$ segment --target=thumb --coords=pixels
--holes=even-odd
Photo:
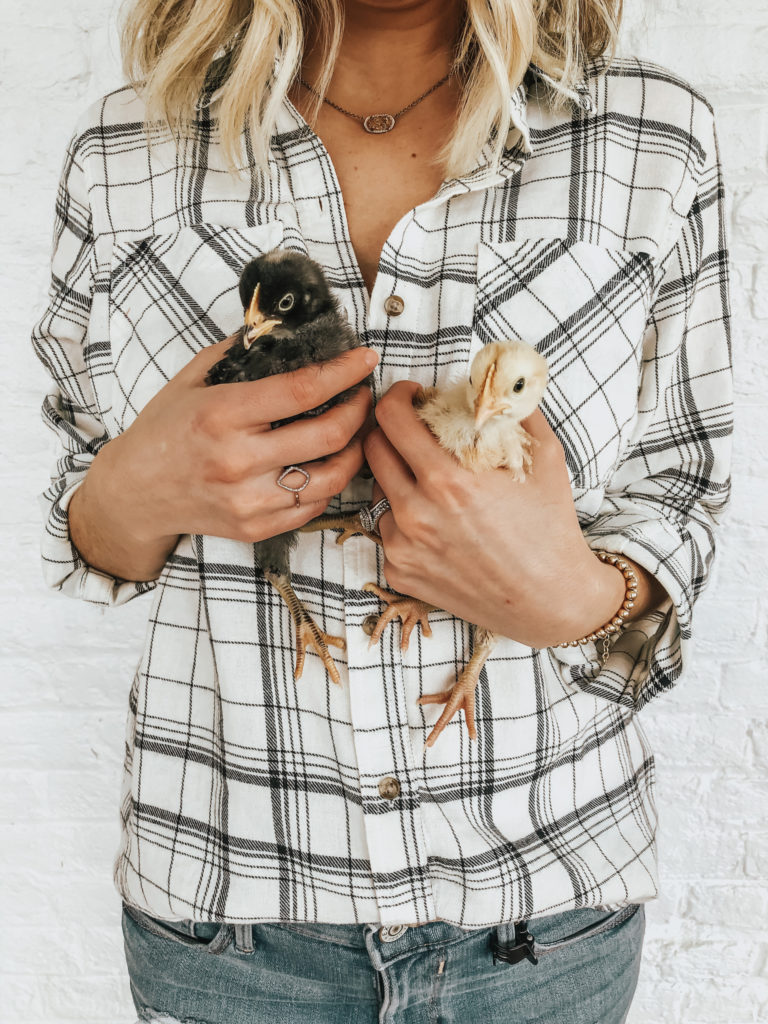
[[[193,386],[204,386],[207,373],[215,364],[223,358],[228,350],[237,339],[238,335],[234,334],[219,342],[206,346],[195,354],[176,376],[178,382]]]

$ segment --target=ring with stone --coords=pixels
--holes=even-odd
[[[372,506],[364,507],[359,510],[359,517],[361,525],[366,532],[380,535],[378,528],[378,523],[381,518],[386,512],[391,510],[391,506],[387,498],[383,498]]]
[[[292,465],[285,468],[278,477],[276,483],[282,488],[294,494],[296,508],[300,508],[300,500],[299,493],[307,487],[310,481],[310,474],[304,469],[296,465]],[[293,472],[297,472],[303,475],[305,479],[301,485],[297,487],[291,486],[283,482],[286,476]]]

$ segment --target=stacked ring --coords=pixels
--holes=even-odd
[[[378,523],[381,518],[386,512],[391,510],[391,506],[387,498],[383,498],[372,506],[361,508],[359,511],[359,517],[362,527],[366,532],[380,535],[378,528]]]

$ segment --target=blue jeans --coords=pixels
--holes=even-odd
[[[530,920],[526,926],[504,925],[472,931],[442,922],[383,930],[374,925],[275,923],[235,926],[226,924],[158,921],[131,907],[123,907],[123,931],[132,995],[141,1020],[196,1024],[468,1024],[620,1024],[625,1021],[638,979],[645,922],[643,907],[635,905],[613,913],[583,909]]]

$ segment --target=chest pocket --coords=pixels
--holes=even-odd
[[[202,348],[230,336],[241,326],[243,313],[238,292],[238,282],[243,266],[251,259],[281,244],[283,237],[283,223],[276,221],[253,227],[234,228],[210,224],[198,224],[167,234],[116,241],[112,247],[109,272],[107,323],[113,375],[112,412],[117,430],[125,430],[151,398]]]
[[[612,473],[637,413],[637,403],[642,365],[643,341],[653,293],[653,259],[647,254],[552,238],[479,244],[477,292],[472,341],[478,345],[501,339],[521,339],[535,346],[548,360],[550,379],[541,407],[564,447],[573,487],[588,489],[603,487]]]

